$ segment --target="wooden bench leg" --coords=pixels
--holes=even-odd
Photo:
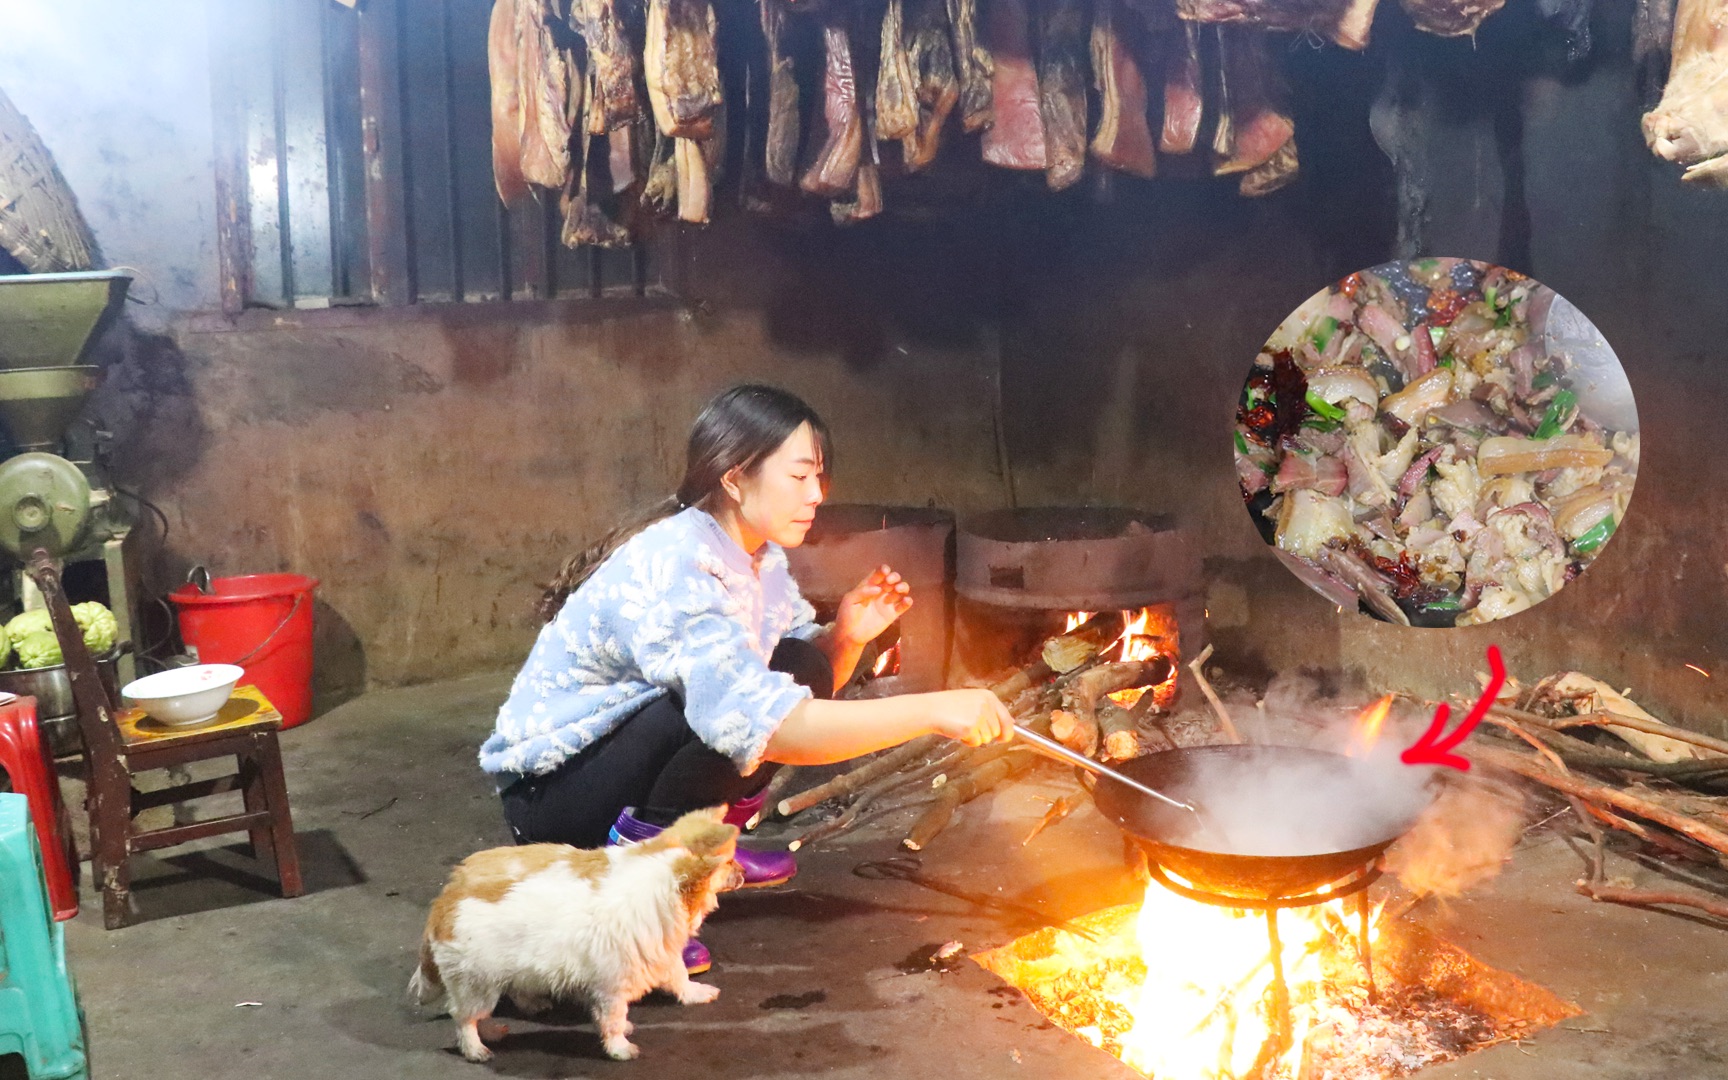
[[[123,768],[91,763],[89,778],[89,803],[93,877],[102,894],[105,927],[111,930],[129,925],[132,920],[130,885],[129,840],[131,821],[131,780]]]
[[[256,764],[261,775],[262,787],[271,815],[271,837],[283,897],[298,897],[304,892],[279,743],[276,734],[272,732],[259,740]]]

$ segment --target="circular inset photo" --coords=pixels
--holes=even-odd
[[[1438,627],[1474,625],[1514,615],[1554,595],[1590,566],[1623,519],[1633,490],[1639,458],[1638,420],[1630,386],[1614,352],[1588,319],[1550,288],[1508,269],[1463,259],[1430,258],[1384,264],[1351,275],[1310,297],[1279,325],[1260,350],[1242,391],[1234,436],[1237,471],[1247,510],[1268,544],[1301,579],[1339,605],[1403,625]]]

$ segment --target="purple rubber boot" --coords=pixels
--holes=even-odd
[[[692,938],[683,946],[682,955],[688,974],[695,975],[707,972],[712,966],[712,959],[711,954],[707,947],[696,938]]]
[[[758,824],[766,801],[766,789],[752,796],[729,805],[723,819],[724,823],[734,825],[742,831],[749,831]]]
[[[759,852],[738,847],[734,858],[742,868],[745,888],[767,887],[782,884],[791,879],[797,871],[796,860],[790,852]],[[633,815],[634,807],[625,807],[609,832],[609,841],[613,844],[638,843],[651,838],[662,831],[661,827],[642,822]]]

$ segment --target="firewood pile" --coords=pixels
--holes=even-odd
[[[1174,678],[1173,659],[1159,654],[1143,660],[1120,660],[1125,625],[1120,613],[1096,614],[1073,629],[1045,641],[1036,660],[991,687],[1020,724],[1057,739],[1070,749],[1105,762],[1117,762],[1175,746],[1212,740],[1211,732],[1194,732],[1192,723],[1177,729],[1159,703],[1167,697],[1151,691]],[[906,850],[920,851],[940,835],[963,805],[1026,774],[1039,759],[1021,743],[1009,742],[972,749],[933,735],[884,753],[822,784],[769,800],[779,817],[813,821],[788,843],[792,850],[837,836],[892,811],[915,807],[920,811],[901,841]],[[1063,819],[1086,799],[1078,790],[1055,801],[1024,842]],[[1135,696],[1124,691],[1140,692],[1130,707],[1110,698]],[[783,791],[790,770],[782,770],[775,780]]]
[[[1528,689],[1504,691],[1486,717],[1496,738],[1477,738],[1470,754],[1479,763],[1516,774],[1563,798],[1594,843],[1594,851],[1584,853],[1590,869],[1577,891],[1598,901],[1645,905],[1682,905],[1728,919],[1728,900],[1700,893],[1641,890],[1604,879],[1605,830],[1616,830],[1635,837],[1666,862],[1728,869],[1728,741],[1666,724],[1611,687],[1581,672],[1566,672],[1547,677]]]

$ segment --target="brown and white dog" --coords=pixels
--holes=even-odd
[[[491,1058],[477,1028],[506,993],[526,1012],[539,1011],[557,1000],[584,1001],[591,1007],[607,1055],[619,1061],[636,1057],[640,1049],[629,1041],[628,1005],[656,988],[664,988],[685,1005],[714,1001],[720,990],[690,979],[680,952],[718,902],[716,894],[740,886],[743,877],[734,859],[737,828],[720,822],[724,807],[688,813],[657,836],[640,844],[589,850],[554,843],[498,848],[475,853],[458,865],[431,908],[409,993],[425,1006],[443,997],[458,1028],[458,1050],[471,1062]]]

